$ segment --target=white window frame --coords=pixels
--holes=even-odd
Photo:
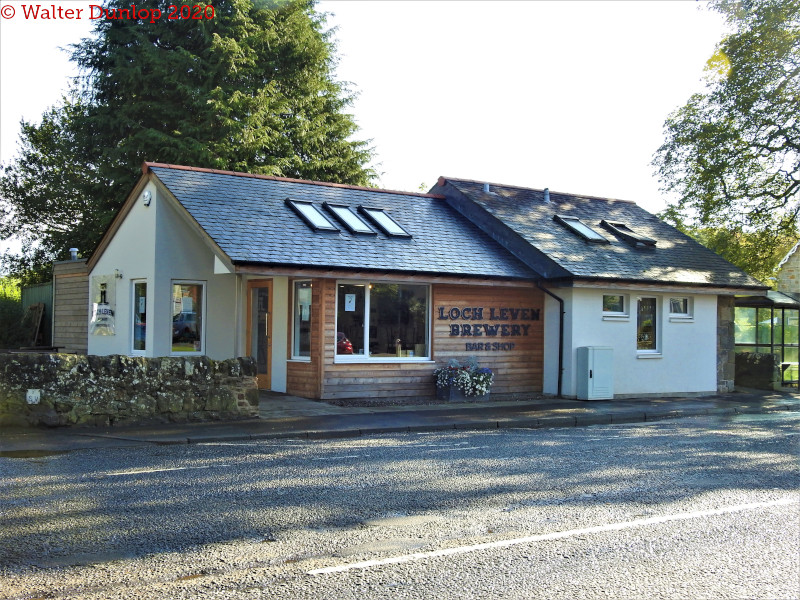
[[[694,322],[693,299],[691,296],[677,295],[672,295],[668,297],[669,307],[669,322]],[[686,312],[677,313],[672,311],[672,299],[677,299],[686,300],[687,308]]]
[[[568,215],[555,214],[553,218],[555,221],[563,225],[583,239],[588,242],[597,243],[609,243],[608,239],[594,229],[588,224],[583,222],[579,217]]]
[[[603,293],[601,301],[601,312],[603,320],[614,321],[628,321],[630,318],[630,295],[623,293]],[[620,312],[616,311],[607,311],[603,310],[603,303],[606,296],[621,296],[623,303],[623,311]]]
[[[296,361],[307,362],[311,362],[311,356],[305,356],[297,353],[299,340],[297,335],[298,331],[297,325],[299,316],[297,312],[298,305],[296,296],[297,292],[297,284],[306,282],[310,284],[310,289],[312,289],[313,283],[311,279],[297,279],[292,281],[292,333],[291,360]],[[309,320],[313,319],[313,300],[309,310]]]
[[[150,302],[148,296],[149,287],[147,278],[130,279],[131,285],[131,307],[130,322],[131,328],[130,351],[132,356],[142,356],[146,355],[148,345],[147,342],[147,322],[152,320],[148,317],[148,312]],[[136,324],[135,317],[137,313],[136,306],[136,284],[145,284],[145,330],[144,349],[135,349],[134,346],[136,338]]]
[[[364,216],[369,222],[373,224],[385,234],[390,237],[407,238],[412,237],[410,233],[388,213],[383,208],[359,205],[357,208],[358,213]]]
[[[398,363],[421,362],[432,362],[431,352],[432,348],[432,296],[430,284],[407,281],[357,280],[336,280],[335,325],[334,331],[339,331],[338,321],[339,309],[339,285],[365,285],[364,310],[365,319],[364,330],[364,344],[365,354],[337,354],[335,346],[337,340],[334,340],[334,363]],[[424,286],[426,290],[426,303],[427,307],[426,316],[427,321],[426,334],[426,356],[422,357],[372,357],[368,355],[370,326],[369,322],[371,289],[372,284],[390,284]]]
[[[170,356],[201,356],[205,354],[206,350],[207,310],[207,281],[199,280],[192,280],[174,279],[170,281],[169,296],[169,300],[170,306],[169,311],[170,321],[169,338]],[[173,332],[172,329],[173,316],[172,312],[173,292],[174,285],[197,285],[201,286],[202,292],[201,323],[200,346],[200,350],[192,351],[172,351]]]
[[[312,202],[303,200],[295,200],[288,197],[285,202],[313,231],[328,231],[337,232],[341,230]]]
[[[662,322],[662,297],[653,295],[643,295],[636,297],[636,324],[635,333],[636,337],[634,341],[636,345],[637,358],[662,358],[663,333]],[[639,303],[646,299],[651,299],[655,301],[654,316],[656,320],[655,327],[656,344],[654,349],[638,349],[639,322]]]

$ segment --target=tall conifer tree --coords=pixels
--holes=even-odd
[[[44,116],[40,124],[23,123],[21,153],[4,171],[0,183],[0,238],[16,233],[27,242],[22,256],[8,262],[18,271],[62,256],[72,245],[89,254],[137,177],[144,160],[363,185],[370,183],[373,173],[368,164],[372,155],[367,142],[353,140],[357,125],[347,112],[353,95],[333,77],[335,47],[322,15],[315,12],[312,0],[290,0],[267,3],[259,0],[222,0],[211,3],[214,18],[169,20],[169,0],[138,0],[136,11],[161,9],[162,17],[154,20],[98,19],[93,36],[74,47],[73,59],[83,70],[74,94]],[[130,9],[130,0],[111,0],[104,5],[108,11]]]

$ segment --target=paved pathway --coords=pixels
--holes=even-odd
[[[139,425],[135,426],[0,430],[0,456],[28,455],[96,447],[116,447],[129,445],[195,443],[210,441],[293,437],[306,438],[330,438],[359,436],[374,433],[455,429],[533,428],[568,427],[627,422],[640,422],[699,415],[800,411],[800,394],[791,392],[767,392],[748,390],[735,393],[695,398],[635,399],[591,402],[550,398],[500,402],[370,407],[343,407],[323,402],[270,393],[262,395],[259,419],[223,422]]]

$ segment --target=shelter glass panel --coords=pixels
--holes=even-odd
[[[735,342],[738,344],[755,344],[756,340],[756,308],[750,307],[735,307]]]
[[[772,344],[772,339],[772,309],[768,308],[757,308],[757,344]]]

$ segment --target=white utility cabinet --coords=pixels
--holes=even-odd
[[[614,395],[613,366],[613,348],[609,347],[590,346],[577,348],[577,398],[583,400],[594,400],[613,399]]]

